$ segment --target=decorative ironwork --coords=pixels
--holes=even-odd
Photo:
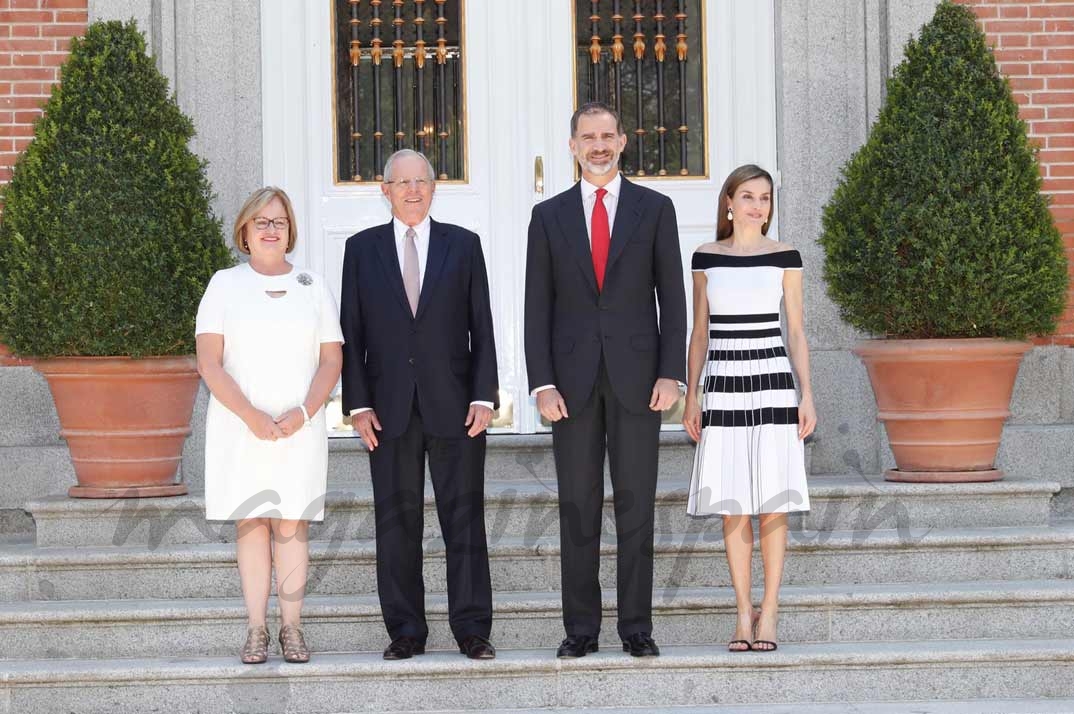
[[[622,115],[622,66],[625,50],[622,31],[622,21],[624,17],[621,10],[621,0],[613,0],[613,31],[612,58],[615,90],[614,97],[614,107],[618,115]]]
[[[688,139],[689,125],[686,92],[687,78],[686,74],[687,66],[688,40],[686,32],[686,15],[685,0],[678,0],[678,10],[676,14],[676,19],[678,23],[677,42],[676,47],[679,66],[680,123],[680,158],[681,164],[680,175],[689,175],[688,162]]]
[[[462,98],[461,0],[334,0],[336,88],[337,180],[343,182],[381,181],[384,161],[388,152],[410,147],[427,154],[441,180],[465,180],[465,140]]]
[[[591,101],[596,101],[596,98],[600,96],[598,67],[600,60],[602,51],[600,41],[599,30],[600,16],[598,10],[599,0],[590,0],[592,8],[590,18],[591,32],[589,49],[590,65],[590,95]]]
[[[688,176],[705,175],[705,108],[701,0],[575,0],[577,55],[576,97],[578,101],[603,101],[617,110],[631,140],[622,158],[621,170],[627,175],[643,177]],[[678,147],[667,135],[678,132]],[[628,49],[633,56],[633,63],[625,60]],[[625,34],[630,33],[630,47],[625,46]],[[668,65],[673,63],[672,76],[667,75]],[[632,26],[624,26],[624,20],[632,21]]]
[[[394,28],[393,54],[393,93],[395,101],[394,128],[394,150],[397,151],[403,148],[406,134],[402,127],[404,122],[402,69],[405,57],[404,42],[402,38],[404,21],[402,15],[403,0],[393,0],[394,12],[393,24]]]
[[[351,68],[352,104],[352,127],[351,134],[353,161],[352,166],[352,173],[355,181],[361,181],[360,162],[361,140],[362,136],[358,128],[360,123],[359,86],[359,78],[360,42],[359,35],[361,22],[359,18],[359,7],[361,0],[349,0],[350,8],[350,32],[349,55]]]
[[[370,22],[374,36],[371,41],[372,49],[370,56],[373,66],[373,77],[372,86],[374,110],[374,174],[377,181],[384,180],[381,172],[384,164],[383,139],[381,72],[380,68],[383,55],[381,32],[382,19],[380,13],[383,0],[371,0],[372,18]],[[361,94],[356,87],[354,96]]]
[[[633,47],[635,58],[635,100],[636,114],[635,133],[637,161],[636,176],[645,176],[645,166],[644,155],[646,130],[644,128],[643,105],[643,63],[645,56],[645,34],[642,28],[642,24],[645,17],[642,13],[641,0],[634,0],[635,11],[633,18],[635,23],[634,42]]]
[[[434,102],[436,107],[435,128],[438,141],[437,164],[440,168],[438,178],[442,180],[449,178],[446,170],[448,159],[447,103],[446,80],[446,67],[448,59],[448,51],[445,30],[447,20],[444,14],[446,0],[435,0],[437,8],[437,17],[436,21],[437,31],[436,67],[437,81],[434,87]]]
[[[664,73],[666,54],[667,49],[663,23],[666,18],[663,11],[663,0],[656,0],[656,8],[653,18],[656,24],[656,32],[654,46],[654,57],[656,61],[656,75],[657,97],[665,97]],[[655,130],[657,134],[658,166],[658,176],[667,176],[666,163],[666,131],[664,102],[657,102],[657,120]]]

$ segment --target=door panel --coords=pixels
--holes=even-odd
[[[466,117],[466,180],[438,184],[431,212],[437,220],[463,225],[479,234],[488,266],[496,332],[502,407],[495,431],[527,433],[542,429],[526,384],[522,333],[526,231],[532,205],[573,185],[576,169],[568,148],[570,115],[575,105],[575,72],[589,70],[578,66],[573,0],[463,0],[463,92]],[[301,230],[293,261],[327,276],[338,298],[344,242],[353,232],[389,221],[391,211],[377,184],[339,183],[336,179],[338,160],[334,129],[333,9],[330,1],[261,0],[264,182],[284,188],[293,198]],[[703,3],[705,84],[707,119],[707,176],[636,179],[674,199],[679,220],[685,282],[689,288],[688,263],[694,248],[715,234],[715,195],[728,171],[750,160],[775,170],[775,108],[774,21],[771,0],[723,0]],[[543,165],[543,191],[537,191],[534,168],[538,157]],[[664,421],[676,429],[676,414]]]

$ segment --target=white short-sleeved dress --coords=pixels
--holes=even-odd
[[[325,280],[318,274],[294,266],[289,273],[276,276],[262,275],[245,263],[214,274],[200,303],[196,321],[196,334],[211,333],[224,335],[223,367],[254,406],[274,417],[303,403],[319,365],[320,345],[327,342],[343,342],[336,303]],[[211,397],[207,414],[205,468],[206,518],[213,521],[260,517],[322,521],[327,483],[327,434],[323,407],[311,416],[311,424],[276,442],[258,439],[237,415]],[[285,295],[273,298],[267,292],[283,291]]]
[[[781,334],[780,311],[784,271],[803,269],[800,253],[794,249],[747,257],[695,251],[691,270],[706,273],[710,331],[708,353],[702,377],[702,432],[695,456],[688,505],[689,515],[737,515],[810,510],[802,442],[798,437],[798,405],[793,374]]]

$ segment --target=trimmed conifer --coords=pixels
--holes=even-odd
[[[84,37],[72,39],[70,56],[35,128],[33,140],[17,163],[5,193],[0,228],[0,338],[15,354],[30,356],[156,356],[194,354],[194,318],[203,290],[213,272],[234,263],[211,205],[212,193],[203,162],[188,149],[195,128],[168,93],[167,82],[146,52],[145,40],[133,21],[90,24]]]
[[[1018,339],[1052,332],[1065,304],[1068,279],[1064,248],[1043,195],[1035,147],[1031,145],[1006,79],[999,73],[992,53],[970,10],[945,0],[938,7],[933,18],[907,46],[904,59],[887,83],[887,98],[865,143],[844,166],[842,178],[823,213],[824,274],[830,295],[848,324],[872,334],[892,338],[953,338],[986,337]]]

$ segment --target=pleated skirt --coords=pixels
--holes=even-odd
[[[798,403],[791,366],[781,334],[778,313],[759,315],[710,315],[709,351],[702,379],[702,435],[695,454],[688,505],[689,515],[736,515],[809,511],[803,442],[798,438]]]

